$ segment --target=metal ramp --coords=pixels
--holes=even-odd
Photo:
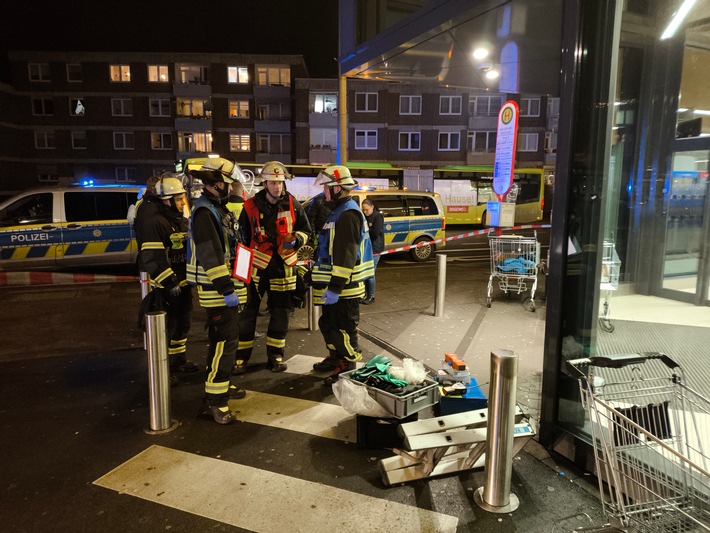
[[[485,459],[486,440],[488,428],[488,408],[402,424],[399,430],[404,439],[405,450],[394,449],[395,456],[380,460],[379,465],[383,482],[387,486],[483,467]],[[516,406],[513,448],[513,454],[518,453],[531,437],[535,436],[535,430],[527,421],[523,421],[524,416],[520,408]]]

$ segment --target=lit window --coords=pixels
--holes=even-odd
[[[331,113],[337,110],[337,105],[338,97],[337,93],[314,93],[310,95],[311,102],[309,111],[315,113]]]
[[[355,94],[355,112],[377,112],[378,108],[378,93],[371,93],[359,92]]]
[[[29,63],[28,66],[29,80],[35,82],[46,82],[51,81],[50,71],[48,63]]]
[[[169,82],[168,65],[148,65],[148,81],[152,83]]]
[[[230,134],[230,151],[237,152],[247,152],[251,150],[250,134]]]
[[[210,132],[204,133],[182,132],[178,132],[178,150],[184,152],[212,152],[212,135]]]
[[[249,100],[229,100],[229,118],[249,118]]]
[[[179,64],[178,69],[180,77],[180,83],[193,84],[191,83],[198,84],[209,82],[209,67],[205,65]]]
[[[377,130],[355,130],[355,148],[362,150],[377,150]]]
[[[271,67],[263,66],[256,67],[257,84],[263,86],[281,86],[290,87],[291,83],[290,76],[290,67],[285,67],[275,66]]]
[[[135,148],[134,143],[134,132],[113,132],[113,139],[114,149],[119,150],[132,150]]]
[[[422,109],[422,100],[421,96],[400,95],[400,115],[421,115]]]
[[[110,80],[113,82],[130,82],[130,65],[110,65]]]
[[[247,67],[227,66],[228,74],[228,83],[233,84],[248,84],[249,80],[248,75],[248,71]]]
[[[438,151],[456,151],[460,149],[460,132],[439,132],[439,138]]]

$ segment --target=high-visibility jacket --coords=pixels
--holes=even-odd
[[[193,204],[188,231],[187,274],[187,282],[197,286],[201,307],[224,307],[224,295],[235,291],[241,302],[246,303],[247,289],[243,282],[232,276],[232,260],[234,256],[237,239],[237,225],[224,223],[231,217],[226,210],[221,210],[203,194]]]
[[[353,199],[348,198],[337,206],[328,217],[319,236],[315,262],[311,274],[315,297],[321,297],[327,288],[339,294],[342,299],[364,297],[364,280],[374,276],[374,265],[367,223],[364,216]],[[347,240],[355,231],[359,229],[359,240],[348,244]],[[341,217],[346,212],[354,212],[356,216]]]

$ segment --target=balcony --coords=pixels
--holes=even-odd
[[[313,112],[309,113],[309,128],[332,128],[334,129],[338,127],[338,116],[337,111],[329,113],[317,113]]]
[[[291,87],[287,86],[267,85],[254,85],[253,92],[255,100],[272,99],[290,99],[291,93]]]
[[[290,119],[278,120],[269,119],[271,120],[254,120],[254,130],[258,133],[291,133],[291,123]]]
[[[204,98],[209,98],[212,94],[212,88],[209,82],[196,83],[177,83],[173,84],[173,94],[178,97],[186,97],[191,98],[195,97]]]
[[[324,164],[331,164],[337,162],[337,151],[336,147],[316,145],[309,148],[309,164],[313,165]]]
[[[466,165],[493,165],[495,162],[495,152],[467,152],[466,159]]]
[[[210,132],[212,131],[212,119],[202,116],[190,116],[186,117],[179,117],[175,119],[175,131],[188,131],[197,133]]]
[[[498,122],[498,116],[469,116],[468,123],[468,128],[471,130],[496,130]]]

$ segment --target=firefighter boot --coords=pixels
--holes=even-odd
[[[313,370],[317,372],[329,372],[333,370],[337,367],[338,363],[338,358],[336,352],[330,351],[329,355],[321,361],[313,364]]]
[[[242,375],[246,373],[247,371],[246,364],[247,366],[247,361],[245,360],[236,360],[231,372],[232,375]]]
[[[282,357],[269,357],[267,363],[267,367],[273,372],[284,372],[287,368],[287,364],[284,362]]]
[[[244,398],[246,395],[246,391],[242,388],[238,387],[234,385],[230,385],[228,392],[229,396],[229,400],[238,400]]]
[[[343,372],[354,370],[356,366],[354,362],[351,362],[344,359],[337,359],[337,366],[333,369],[332,373],[328,377],[324,379],[324,385],[331,385],[335,383]]]
[[[223,425],[233,424],[237,421],[236,416],[231,412],[227,406],[219,406],[206,404],[205,409],[201,412],[200,416],[204,418],[211,418],[217,423]]]

